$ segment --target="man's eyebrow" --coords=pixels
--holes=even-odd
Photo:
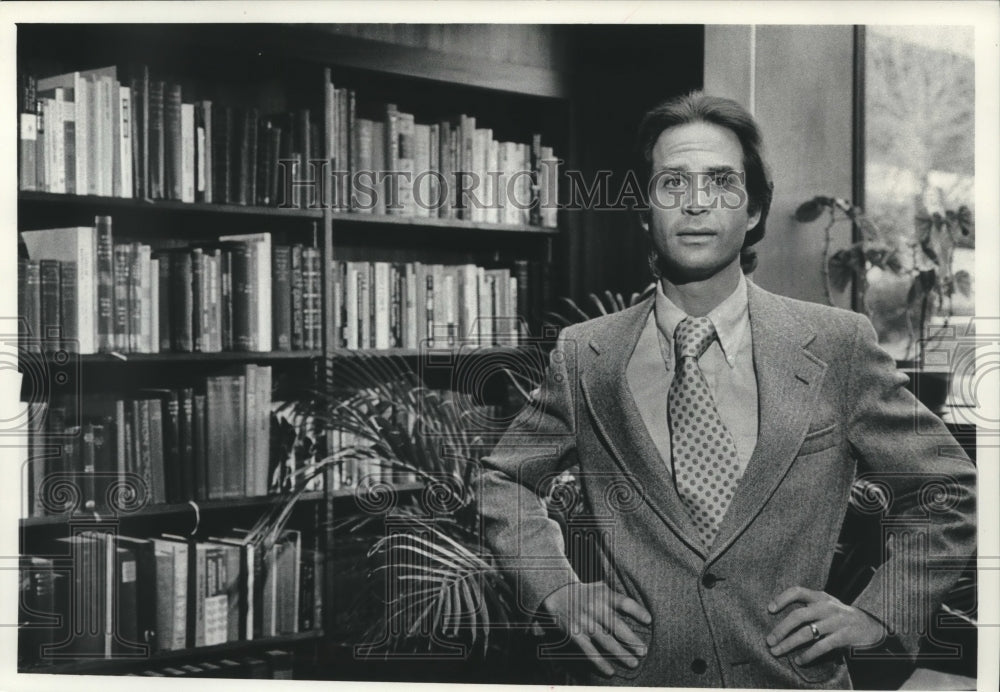
[[[680,172],[678,173],[692,172],[713,174],[739,172],[737,168],[727,165],[710,166],[693,172],[687,165],[681,164],[679,165],[665,165],[658,168],[653,172],[661,173]]]

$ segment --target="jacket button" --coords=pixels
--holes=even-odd
[[[692,661],[691,666],[691,670],[695,673],[699,675],[704,674],[707,669],[707,665],[706,661],[700,658],[697,658]]]
[[[702,583],[705,588],[712,589],[716,585],[719,580],[717,576],[711,573],[706,573],[702,579]]]

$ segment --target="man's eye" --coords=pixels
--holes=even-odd
[[[683,178],[679,176],[664,176],[661,183],[663,187],[668,188],[681,188],[684,184]]]
[[[731,172],[720,172],[712,175],[712,184],[718,187],[726,187],[733,184],[735,181],[735,175]]]

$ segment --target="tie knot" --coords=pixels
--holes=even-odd
[[[716,336],[716,332],[714,326],[708,317],[687,317],[679,323],[674,332],[675,348],[676,357],[680,360],[685,357],[699,358],[705,352]]]

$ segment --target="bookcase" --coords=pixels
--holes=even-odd
[[[540,338],[543,307],[561,288],[553,260],[568,229],[554,206],[556,159],[573,157],[572,118],[567,88],[554,70],[481,60],[458,61],[435,51],[336,34],[327,27],[286,25],[19,25],[19,84],[19,229],[22,240],[21,315],[30,331],[22,345],[23,403],[32,425],[22,479],[22,624],[18,666],[25,672],[127,674],[173,677],[332,677],[362,679],[374,673],[351,669],[350,643],[342,634],[347,585],[339,577],[343,563],[363,558],[367,544],[336,535],[338,521],[367,510],[356,484],[362,469],[321,475],[303,494],[274,553],[253,556],[243,533],[275,504],[279,488],[296,486],[288,468],[302,461],[301,434],[280,411],[322,384],[328,368],[364,352],[409,358],[429,386],[444,389],[478,388],[491,398],[499,387],[458,373],[457,362],[485,361]],[[413,204],[413,195],[441,193],[444,176],[466,170],[493,171],[524,204],[484,207],[442,194],[440,206]],[[378,181],[370,210],[357,198],[358,180],[323,174],[328,170],[440,173],[398,190]],[[411,477],[382,475],[401,495],[421,490]],[[434,368],[419,365],[427,347],[439,354]],[[177,586],[170,600],[156,596],[168,584]],[[499,198],[497,182],[483,194]]]

